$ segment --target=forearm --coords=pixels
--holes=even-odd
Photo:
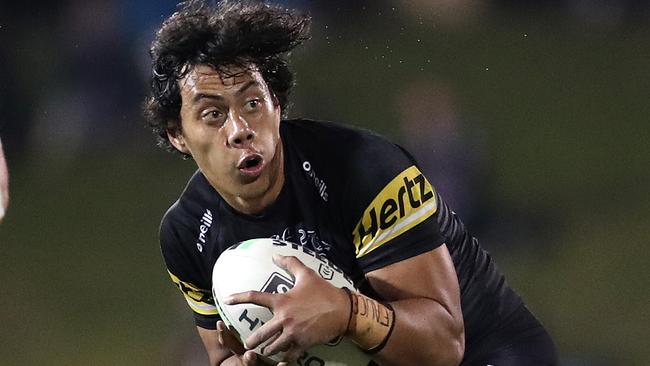
[[[232,352],[228,349],[222,346],[219,342],[218,338],[218,334],[216,330],[210,330],[199,327],[196,328],[202,341],[205,347],[211,366],[216,366],[220,365],[230,357],[234,357]]]
[[[398,365],[458,365],[462,359],[464,351],[464,329],[462,319],[456,319],[449,310],[445,309],[440,303],[430,299],[418,298],[401,300],[390,303],[395,313],[395,322],[394,327],[383,349],[373,357],[381,366]]]
[[[460,292],[454,267],[445,244],[436,249],[369,273],[367,277],[373,290],[393,307],[395,320],[394,327],[383,349],[374,356],[377,362],[383,366],[404,365],[458,365],[462,359],[464,351],[464,325],[460,299]]]

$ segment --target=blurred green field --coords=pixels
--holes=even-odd
[[[650,297],[650,279],[646,268],[650,260],[650,204],[646,190],[650,185],[650,150],[648,120],[650,113],[650,27],[642,27],[612,31],[596,31],[542,19],[482,24],[459,33],[416,26],[399,31],[399,25],[375,27],[373,22],[327,31],[317,22],[314,44],[295,54],[299,82],[295,95],[295,114],[344,121],[372,128],[398,140],[394,99],[399,88],[418,79],[445,79],[457,89],[463,114],[487,133],[490,174],[487,186],[496,210],[551,215],[558,224],[545,229],[547,236],[524,238],[527,243],[487,243],[509,280],[554,335],[564,360],[585,359],[592,365],[650,365],[647,337]],[[0,293],[0,362],[4,365],[177,365],[184,345],[177,340],[192,338],[193,324],[182,300],[167,278],[157,244],[158,219],[177,196],[194,164],[156,150],[147,136],[133,146],[116,146],[115,150],[83,156],[62,165],[56,155],[27,155],[12,171],[10,212],[0,229],[0,275],[5,281]],[[318,42],[327,33],[332,42]]]

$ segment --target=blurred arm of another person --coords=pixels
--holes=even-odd
[[[9,202],[9,176],[7,167],[2,146],[2,142],[0,139],[0,221],[1,223],[5,215]]]

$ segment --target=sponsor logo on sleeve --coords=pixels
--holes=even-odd
[[[353,231],[353,240],[356,250],[357,258],[360,258],[384,244],[406,232],[435,213],[437,209],[437,201],[433,188],[416,166],[411,166],[403,171],[385,186],[365,210],[362,217]]]

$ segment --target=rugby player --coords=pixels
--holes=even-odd
[[[261,357],[249,349],[271,339],[264,352],[267,356],[283,351],[287,361],[297,360],[306,349],[342,335],[350,338],[379,365],[556,365],[554,345],[547,332],[508,285],[492,260],[435,191],[407,151],[374,133],[335,123],[285,118],[293,78],[287,64],[288,53],[309,38],[309,17],[297,11],[258,2],[221,1],[217,6],[192,0],[164,22],[151,46],[152,66],[151,97],[146,101],[145,113],[161,146],[193,159],[198,167],[180,196],[163,217],[160,229],[161,250],[171,279],[178,286],[195,316],[196,326],[213,365],[262,365]],[[248,351],[232,343],[232,336],[221,322],[211,294],[211,269],[222,251],[241,240],[268,236],[296,242],[326,256],[354,280],[362,295],[331,286],[293,257],[278,257],[275,262],[289,270],[296,278],[295,288],[283,294],[248,292],[231,296],[230,303],[250,302],[271,308],[275,316],[244,341]],[[362,304],[375,307],[381,316],[377,319],[359,310]]]

